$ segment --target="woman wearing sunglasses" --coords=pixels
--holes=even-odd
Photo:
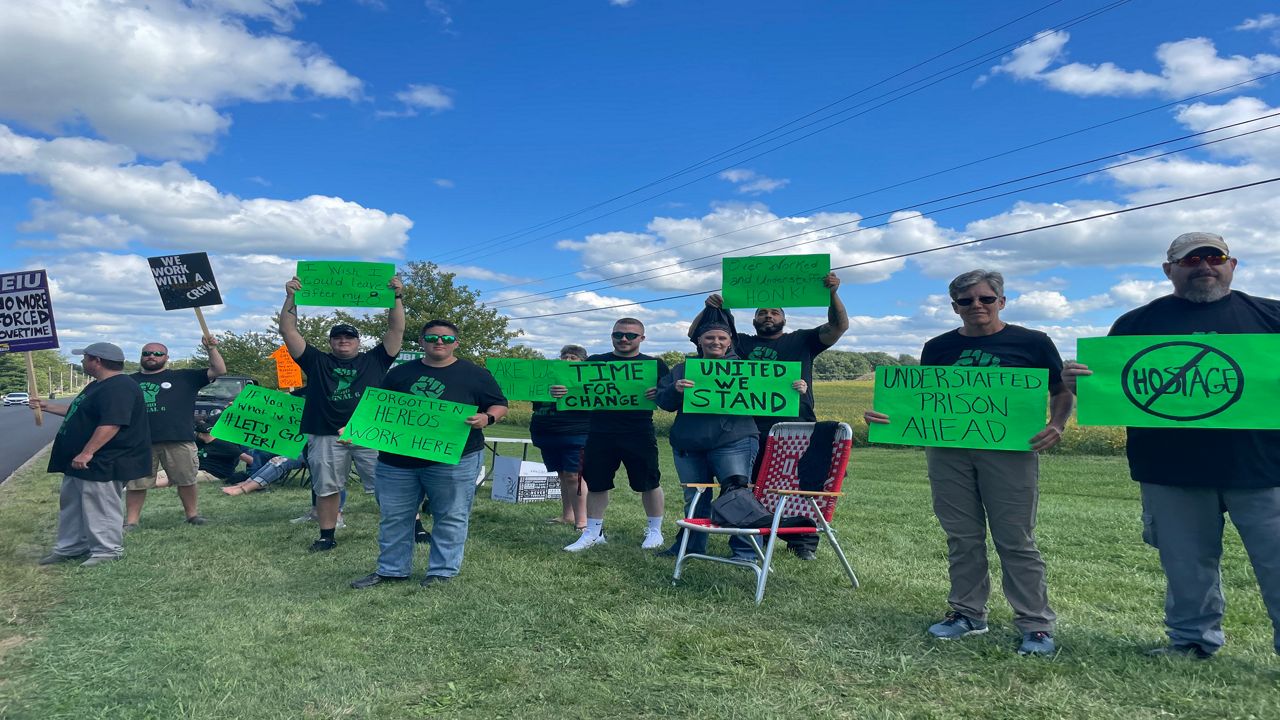
[[[962,320],[962,327],[929,340],[922,349],[921,366],[988,366],[1048,369],[1051,417],[1046,427],[1028,440],[1028,451],[984,450],[932,447],[925,449],[935,514],[947,536],[951,611],[928,631],[938,639],[953,639],[987,632],[987,602],[990,591],[986,542],[988,527],[1002,564],[1004,594],[1014,610],[1014,621],[1022,634],[1019,655],[1047,655],[1057,649],[1052,635],[1056,618],[1048,603],[1044,564],[1036,544],[1034,531],[1038,504],[1038,453],[1057,445],[1074,405],[1074,395],[1065,387],[1061,375],[1063,363],[1052,341],[1044,333],[1005,323],[999,316],[1005,305],[1003,276],[995,271],[974,270],[958,276],[948,285],[953,310]],[[890,418],[881,412],[868,411],[863,415],[867,422],[888,423]]]

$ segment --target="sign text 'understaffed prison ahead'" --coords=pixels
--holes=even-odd
[[[172,310],[219,305],[223,303],[207,254],[199,253],[150,257],[148,262],[165,310]]]
[[[51,303],[46,271],[42,269],[0,274],[0,352],[23,352],[55,348],[59,346]]]
[[[1192,427],[1246,429],[1280,429],[1280,362],[1280,334],[1199,334],[1180,336],[1122,336],[1078,339],[1079,361],[1089,367],[1093,375],[1078,377],[1078,421],[1080,425],[1111,425],[1137,427]]]
[[[366,388],[356,409],[342,434],[342,439],[359,446],[446,464],[458,464],[471,429],[464,421],[479,411],[475,406],[377,388]]]
[[[296,273],[302,288],[294,294],[294,302],[300,306],[353,307],[368,307],[391,308],[395,302],[395,293],[388,285],[395,273],[395,266],[391,263],[317,261],[298,261]]]
[[[707,359],[691,358],[685,361],[685,377],[695,384],[683,392],[683,411],[689,413],[724,414],[766,417],[798,417],[800,413],[800,393],[791,387],[801,376],[801,364],[797,362],[758,361],[730,359]]]
[[[828,307],[831,298],[830,291],[824,285],[824,278],[830,271],[830,254],[722,258],[722,295],[725,308],[795,307]]]
[[[305,443],[305,436],[301,433],[300,424],[304,402],[302,398],[256,385],[247,385],[240,392],[229,407],[219,415],[211,433],[214,437],[236,444],[261,449],[288,458],[299,458]]]
[[[567,394],[557,400],[557,410],[655,410],[656,404],[644,396],[648,389],[656,387],[658,378],[657,362],[653,360],[630,361],[592,362],[561,362],[554,365],[558,378],[558,384],[566,386]]]
[[[874,409],[890,417],[890,424],[869,423],[869,440],[879,443],[978,449],[1030,450],[1030,438],[1044,429],[1047,419],[1048,373],[1046,369],[949,366],[878,366],[875,374]]]

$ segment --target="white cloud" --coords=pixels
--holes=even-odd
[[[1280,69],[1280,55],[1260,54],[1250,57],[1239,55],[1221,57],[1211,39],[1192,38],[1161,44],[1155,54],[1160,66],[1160,74],[1137,70],[1125,70],[1108,61],[1098,64],[1068,63],[1049,69],[1066,58],[1065,46],[1070,36],[1065,30],[1042,34],[1016,49],[991,71],[990,76],[1006,74],[1020,80],[1040,82],[1055,90],[1081,96],[1129,96],[1151,94],[1179,97],[1208,91]]]
[[[412,222],[404,215],[387,213],[335,197],[313,195],[297,200],[239,197],[219,191],[178,164],[141,165],[127,147],[81,138],[39,139],[20,135],[0,124],[0,174],[18,174],[49,188],[54,200],[34,202],[33,218],[22,226],[24,232],[39,233],[38,244],[62,247],[94,246],[94,233],[103,232],[96,247],[123,247],[132,241],[159,242],[174,250],[203,250],[213,248],[226,252],[256,252],[265,247],[296,255],[331,255],[339,248],[345,254],[373,257],[396,257],[403,251]]]
[[[1280,27],[1280,16],[1272,13],[1265,13],[1255,18],[1247,19],[1234,29],[1242,31],[1262,30]]]
[[[409,108],[414,109],[426,109],[436,112],[452,109],[454,105],[453,99],[449,94],[448,90],[437,85],[431,84],[425,85],[411,84],[404,90],[397,93],[395,97]]]
[[[728,169],[718,174],[720,178],[736,185],[737,192],[744,194],[756,195],[768,193],[786,186],[791,181],[787,179],[776,179],[761,175],[752,169]]]
[[[466,279],[490,281],[511,284],[522,282],[525,278],[507,274],[476,266],[443,264],[438,267],[442,272],[453,273],[460,279]]]
[[[0,14],[0,115],[45,133],[58,134],[61,129],[85,122],[102,136],[155,158],[202,159],[231,124],[231,117],[218,109],[236,102],[264,102],[292,99],[299,93],[321,97],[354,99],[360,95],[362,83],[314,47],[277,34],[256,34],[245,28],[241,18],[265,19],[284,29],[297,12],[295,3],[284,0],[207,0],[190,4],[175,0],[42,0],[38,2],[10,2]]]
[[[609,4],[616,7],[626,7],[631,6],[634,2],[634,0],[609,0]]]
[[[445,178],[437,178],[433,180],[433,184],[434,184],[438,187],[446,189],[451,189],[455,187],[455,183],[453,180]]]

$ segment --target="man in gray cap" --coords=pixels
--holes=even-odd
[[[151,466],[151,442],[145,404],[140,386],[122,373],[125,354],[115,344],[99,342],[71,352],[83,356],[82,369],[94,379],[70,403],[33,399],[30,406],[65,417],[53,444],[47,472],[63,472],[57,538],[52,552],[38,561],[42,566],[86,557],[81,566],[92,566],[121,557],[123,532],[121,498],[126,482],[149,474]]]
[[[1156,655],[1178,655],[1201,659],[1209,658],[1225,643],[1222,622],[1226,603],[1219,583],[1224,514],[1229,514],[1249,554],[1275,633],[1275,648],[1280,653],[1280,431],[1194,428],[1127,428],[1127,454],[1132,478],[1140,484],[1143,509],[1143,540],[1157,548],[1167,581],[1165,619],[1170,644],[1152,651]],[[1111,326],[1111,336],[1280,333],[1280,300],[1255,297],[1229,289],[1237,263],[1222,236],[1195,231],[1178,236],[1169,247],[1163,269],[1174,291],[1122,316]],[[1062,376],[1073,392],[1077,376],[1092,374],[1084,364],[1066,363]]]

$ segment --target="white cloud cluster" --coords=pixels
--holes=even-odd
[[[1155,53],[1161,69],[1158,75],[1140,70],[1126,70],[1110,62],[1091,65],[1077,62],[1062,64],[1066,56],[1065,47],[1071,36],[1065,31],[1046,31],[1016,49],[991,71],[989,77],[1003,74],[1021,80],[1040,82],[1055,90],[1081,96],[1129,96],[1156,94],[1172,97],[1188,96],[1248,80],[1260,75],[1280,70],[1280,56],[1262,53],[1251,57],[1239,55],[1222,57],[1213,42],[1206,38],[1191,38],[1160,44]]]
[[[418,115],[420,110],[427,110],[436,113],[452,109],[454,105],[454,101],[448,90],[437,85],[431,84],[424,85],[410,84],[406,89],[396,93],[395,98],[402,103],[404,109],[397,111],[380,111],[376,113],[381,117],[414,117]]]
[[[255,34],[241,20],[265,20],[283,30],[297,14],[296,4],[288,0],[42,0],[38,2],[9,2],[0,14],[0,115],[49,135],[85,123],[103,137],[155,158],[202,159],[231,124],[231,117],[218,109],[234,103],[288,100],[301,93],[319,97],[355,99],[361,95],[362,83],[316,48],[277,34]]]
[[[1236,30],[1247,31],[1253,31],[1280,28],[1280,15],[1269,13],[1265,13],[1255,18],[1248,18],[1235,28]]]
[[[762,175],[751,169],[738,168],[723,171],[719,173],[719,178],[736,185],[736,191],[742,194],[757,195],[769,193],[786,186],[790,183],[790,179],[776,179]]]

